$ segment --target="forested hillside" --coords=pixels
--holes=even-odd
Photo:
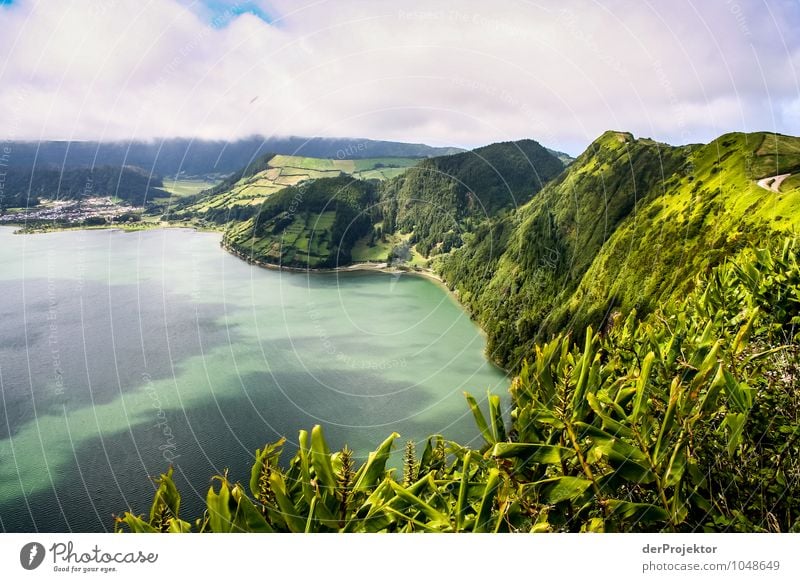
[[[125,165],[134,165],[169,178],[181,175],[225,175],[239,170],[267,153],[339,159],[353,159],[383,157],[409,157],[420,158],[445,155],[462,151],[457,148],[353,138],[328,138],[289,136],[285,137],[270,137],[254,136],[231,141],[175,138],[162,140],[105,142],[75,141],[7,142],[5,146],[12,150],[7,162],[14,168],[53,166],[66,169],[94,166],[113,166],[119,168]]]
[[[266,154],[233,174],[213,188],[183,199],[172,207],[171,218],[193,217],[217,224],[246,220],[257,213],[260,205],[270,196],[289,186],[295,186],[303,182],[346,175],[362,180],[385,180],[399,175],[418,163],[418,159],[410,158],[327,159],[284,155]]]
[[[581,333],[588,325],[603,326],[617,313],[647,313],[677,294],[691,290],[695,276],[736,255],[749,244],[761,244],[800,225],[796,196],[800,163],[800,138],[762,133],[725,135],[710,143],[677,147],[609,130],[568,166],[533,140],[495,144],[469,152],[424,160],[381,183],[325,180],[323,176],[343,170],[332,161],[306,159],[302,173],[279,156],[268,158],[202,197],[207,218],[217,212],[228,227],[225,243],[250,259],[300,268],[342,266],[354,260],[388,260],[396,244],[412,255],[414,266],[427,263],[436,270],[487,332],[489,356],[505,368],[517,370],[535,343],[567,329]],[[334,230],[334,213],[322,202],[338,200],[339,192],[359,192],[343,206],[351,226]],[[271,189],[240,213],[234,203],[262,187]],[[274,182],[282,177],[311,190],[308,197]],[[291,221],[285,216],[288,200],[294,200]],[[359,176],[357,164],[349,172]]]
[[[170,195],[161,189],[163,182],[160,176],[152,176],[140,168],[129,166],[119,167],[101,166],[92,168],[76,168],[61,170],[56,168],[38,167],[33,171],[29,168],[11,168],[5,171],[3,188],[0,192],[0,210],[15,207],[29,208],[37,205],[40,199],[75,199],[98,196],[108,196],[122,199],[132,204],[141,206],[147,201],[157,197],[165,197]]]
[[[465,235],[486,219],[523,205],[550,180],[563,170],[564,164],[544,147],[531,139],[515,142],[497,143],[468,152],[425,160],[409,171],[386,184],[382,193],[385,211],[384,232],[400,231],[413,233],[412,241],[422,255],[443,253],[460,246]]]
[[[223,244],[244,258],[289,267],[331,267],[349,263],[352,248],[356,241],[368,232],[377,218],[377,190],[374,183],[343,176],[304,182],[298,186],[287,187],[268,197],[260,206],[258,212],[253,218],[233,224],[224,235]]]
[[[556,180],[516,213],[480,226],[468,243],[439,261],[440,272],[488,332],[490,356],[503,365],[516,369],[535,343],[565,329],[583,330],[588,324],[603,325],[615,312],[626,314],[635,308],[646,314],[676,294],[690,291],[697,273],[704,273],[727,257],[735,256],[749,243],[766,243],[777,233],[800,226],[797,196],[790,188],[776,193],[755,183],[759,178],[800,169],[799,139],[769,134],[728,134],[707,145],[675,147],[617,132],[608,132],[599,138]]]

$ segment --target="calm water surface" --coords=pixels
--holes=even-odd
[[[197,515],[212,475],[229,467],[231,479],[246,482],[254,449],[286,435],[291,449],[298,430],[322,423],[333,448],[347,443],[362,456],[394,430],[417,441],[434,432],[462,442],[478,442],[461,393],[506,393],[507,378],[483,357],[484,340],[476,326],[439,286],[418,276],[375,274],[310,275],[271,271],[249,266],[219,249],[219,235],[185,230],[162,230],[133,233],[113,231],[77,231],[27,236],[13,235],[13,228],[0,229],[0,531],[101,531],[113,528],[112,514],[130,509],[147,513],[153,490],[151,478],[173,464],[187,515]]]

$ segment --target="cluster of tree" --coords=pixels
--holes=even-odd
[[[75,168],[62,170],[50,167],[22,168],[9,168],[5,173],[0,205],[5,208],[35,206],[39,199],[76,199],[99,196],[110,196],[122,199],[133,205],[141,206],[154,197],[169,196],[162,188],[163,182],[161,176],[152,176],[140,168],[129,166],[119,167],[100,166],[91,168]]]
[[[534,140],[523,140],[516,142],[497,143],[468,152],[426,160],[383,186],[382,198],[389,203],[384,232],[389,225],[405,232],[414,232],[417,250],[424,255],[446,253],[462,244],[464,232],[477,223],[523,204],[529,200],[550,180],[563,171],[564,164]]]
[[[397,434],[391,434],[359,467],[349,447],[332,453],[320,427],[299,433],[299,451],[287,462],[281,462],[282,440],[258,450],[246,484],[220,474],[207,492],[205,513],[188,517],[180,513],[180,495],[172,479],[172,469],[162,475],[148,516],[126,513],[117,519],[117,530],[140,532],[659,532],[800,532],[800,482],[797,464],[800,453],[797,418],[800,413],[798,323],[800,319],[800,264],[793,240],[772,250],[754,249],[737,261],[714,268],[687,297],[670,302],[649,317],[615,315],[601,334],[588,328],[581,342],[564,333],[534,347],[511,388],[512,406],[510,425],[504,421],[499,396],[488,395],[488,417],[473,397],[466,397],[485,445],[477,450],[432,435],[419,457],[412,442],[406,445],[402,475],[385,467]]]
[[[259,248],[272,248],[263,240],[274,241],[282,250],[280,263],[289,266],[306,266],[307,253],[297,252],[283,235],[286,228],[298,218],[318,213],[334,212],[333,224],[312,223],[302,227],[306,230],[303,240],[322,239],[327,241],[327,250],[314,266],[321,267],[331,267],[350,263],[353,245],[372,230],[374,223],[381,220],[382,214],[375,183],[345,176],[303,182],[299,185],[285,188],[267,198],[260,206],[255,208],[253,217],[245,223],[230,230],[225,239],[225,243],[243,252],[249,252],[255,241],[262,241]],[[254,258],[275,262],[273,257],[259,256]]]

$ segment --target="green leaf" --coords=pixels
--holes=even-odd
[[[649,378],[655,357],[655,354],[651,351],[646,355],[642,364],[638,380],[636,386],[636,392],[632,412],[630,418],[631,423],[635,423],[642,409],[645,404],[648,390]]]
[[[316,425],[312,428],[311,439],[311,463],[320,485],[332,492],[336,489],[337,482],[331,461],[331,454],[324,436],[321,425]]]
[[[466,517],[468,508],[468,494],[469,472],[472,452],[468,450],[465,454],[463,463],[458,495],[455,509],[456,531],[461,531],[462,526]]]
[[[170,466],[167,472],[161,475],[158,481],[158,487],[155,493],[152,505],[150,511],[150,523],[154,525],[154,521],[163,513],[165,507],[168,512],[163,516],[165,520],[171,517],[178,518],[181,497],[173,481],[173,467]]]
[[[742,441],[743,431],[747,418],[745,413],[728,413],[721,424],[720,428],[727,429],[727,447],[728,455],[732,458]]]
[[[168,533],[191,533],[191,524],[185,521],[179,519],[171,518],[168,523]]]
[[[269,533],[274,531],[269,525],[263,515],[246,495],[240,486],[236,486],[231,490],[231,495],[236,503],[236,509],[233,521],[233,531]]]
[[[729,403],[733,409],[741,413],[747,413],[752,407],[752,389],[744,383],[739,383],[731,373],[726,370],[724,373],[725,384],[724,382],[724,389],[728,397]]]
[[[642,503],[635,503],[619,500],[608,500],[607,504],[610,509],[610,514],[615,517],[638,523],[644,523],[667,522],[669,519],[669,515],[665,509],[654,505]]]
[[[279,515],[283,520],[290,532],[300,533],[305,531],[305,521],[300,517],[297,509],[287,495],[285,483],[282,475],[278,472],[273,472],[270,476],[271,489],[275,496],[280,511]]]
[[[467,400],[469,407],[471,410],[476,423],[481,434],[486,442],[491,445],[496,442],[492,433],[489,428],[485,418],[477,402],[473,396],[465,392],[464,394]]]
[[[678,400],[683,394],[683,388],[678,378],[674,378],[670,388],[670,393],[668,405],[662,421],[656,443],[653,452],[653,457],[658,464],[661,450],[665,443],[668,442],[669,436],[673,429],[676,425],[675,420],[675,416]]]
[[[491,523],[491,515],[495,499],[501,482],[500,478],[499,469],[493,468],[489,470],[486,483],[473,528],[473,532],[479,533],[489,531]]]
[[[532,484],[535,489],[539,490],[542,498],[546,503],[555,504],[567,500],[573,500],[581,496],[593,483],[589,480],[576,477],[565,476],[543,480]]]
[[[587,402],[595,414],[599,417],[602,422],[602,429],[609,432],[616,436],[633,438],[634,434],[632,430],[620,422],[612,418],[602,407],[596,395],[590,393],[586,395]]]
[[[127,511],[122,518],[117,518],[117,525],[116,527],[117,531],[121,531],[118,524],[126,524],[132,533],[158,533],[158,531],[140,517],[134,515]]]
[[[397,499],[400,499],[412,507],[425,515],[432,524],[449,525],[450,522],[447,516],[434,508],[420,498],[416,496],[400,485],[390,479],[389,484],[395,494]]]
[[[354,490],[359,491],[367,491],[373,488],[385,478],[385,465],[390,455],[393,443],[400,435],[395,432],[390,435],[375,451],[369,453],[367,461],[358,471],[355,480]]]
[[[206,500],[209,516],[209,525],[212,531],[216,533],[226,533],[232,531],[232,519],[230,511],[230,490],[227,481],[223,478],[219,478],[221,484],[219,493],[215,492],[213,486],[209,488]]]
[[[502,414],[500,397],[496,395],[488,394],[488,398],[490,415],[490,419],[492,430],[492,435],[495,442],[501,442],[506,440],[506,433]]]
[[[492,450],[492,455],[497,458],[503,459],[510,458],[519,458],[528,462],[532,462],[544,464],[559,465],[562,461],[574,456],[575,451],[568,448],[555,445],[549,445],[537,443],[497,443]]]
[[[573,419],[578,419],[582,418],[584,409],[584,400],[585,394],[590,385],[588,381],[590,370],[593,364],[593,351],[594,337],[592,328],[589,326],[586,331],[586,335],[583,355],[578,363],[579,374],[572,400]]]

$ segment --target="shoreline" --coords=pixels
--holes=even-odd
[[[355,263],[346,267],[326,268],[306,268],[276,265],[248,256],[227,244],[221,239],[220,246],[223,250],[245,262],[258,267],[280,272],[285,271],[298,274],[305,273],[316,274],[365,273],[407,274],[421,277],[431,281],[445,291],[446,295],[466,314],[475,325],[484,340],[488,341],[488,335],[484,329],[461,302],[457,293],[449,288],[445,281],[437,274],[429,269],[404,269],[388,266],[386,262],[378,263]],[[484,354],[485,360],[506,375],[510,374],[509,370],[505,369],[492,359],[488,354]]]
[[[207,227],[203,227],[192,224],[184,224],[164,222],[155,223],[142,221],[144,222],[124,223],[117,223],[102,225],[88,225],[60,226],[52,228],[41,228],[33,227],[23,222],[6,222],[0,223],[0,227],[7,227],[16,229],[13,234],[18,235],[29,235],[48,234],[60,232],[109,230],[129,233],[153,230],[168,229],[186,229],[193,230],[197,232],[206,232],[223,233],[222,229]]]
[[[221,249],[246,263],[274,271],[283,271],[299,274],[304,273],[309,274],[374,273],[383,273],[392,275],[405,274],[421,277],[431,281],[445,291],[446,295],[474,322],[484,340],[488,338],[486,332],[473,316],[461,302],[457,293],[449,288],[445,281],[431,269],[390,267],[386,262],[375,263],[371,262],[355,263],[347,266],[331,268],[307,268],[278,265],[257,259],[245,254],[225,243],[224,238],[220,238],[219,245]],[[169,223],[156,224],[142,228],[126,228],[122,225],[84,226],[66,227],[43,230],[25,230],[23,223],[5,223],[0,226],[23,227],[12,234],[34,235],[68,231],[91,230],[115,230],[127,233],[164,229],[182,229],[210,233],[223,233],[218,229],[207,229],[201,228],[196,225],[188,225]],[[509,374],[509,371],[500,366],[486,354],[485,360],[505,374]]]
[[[347,266],[327,268],[296,267],[273,264],[247,255],[220,240],[220,247],[227,252],[248,263],[264,268],[277,271],[285,271],[299,273],[306,273],[325,274],[355,272],[378,272],[390,274],[411,274],[427,278],[441,285],[457,300],[457,295],[449,288],[441,277],[430,269],[406,269],[390,266],[385,262],[370,262],[354,263]]]

